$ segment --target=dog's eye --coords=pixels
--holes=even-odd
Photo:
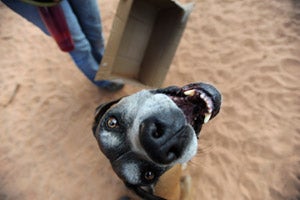
[[[107,126],[110,128],[114,128],[118,127],[118,123],[117,119],[113,117],[109,117],[109,119],[107,121]]]
[[[147,171],[144,176],[145,176],[145,179],[149,181],[153,180],[155,176],[153,172],[149,171]]]

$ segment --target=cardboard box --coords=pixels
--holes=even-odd
[[[183,5],[174,0],[120,0],[114,20],[113,25],[100,67],[95,79],[102,80],[122,79],[126,82],[144,86],[157,87],[161,86],[168,71],[185,27],[188,17],[192,9],[194,4],[190,3]]]

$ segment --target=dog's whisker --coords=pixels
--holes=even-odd
[[[198,154],[195,156],[199,156],[208,154],[214,151],[215,150],[215,146],[211,144],[212,145],[206,144],[204,145],[200,145],[200,148],[199,146],[197,150]]]
[[[190,166],[197,166],[199,164],[192,160],[188,162],[187,165]]]
[[[193,160],[192,160],[189,162],[187,164],[190,169],[194,169],[199,170],[199,168],[203,168],[208,169],[209,167],[209,166],[206,161],[207,160],[201,159],[197,159],[197,161]]]

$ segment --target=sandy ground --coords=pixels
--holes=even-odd
[[[204,200],[295,200],[300,198],[300,33],[300,1],[296,0],[203,0],[197,2],[189,21],[164,85],[183,85],[190,82],[201,81],[213,83],[222,93],[224,98],[222,110],[218,117],[202,130],[199,147],[200,151],[190,164],[190,171],[196,192],[195,199]],[[72,62],[68,55],[59,51],[52,39],[44,35],[36,28],[0,3],[0,168],[0,199],[26,200],[39,199],[98,199],[115,200],[128,192],[121,182],[112,171],[108,162],[100,152],[91,132],[91,125],[95,107],[99,104],[134,92],[139,89],[128,85],[120,92],[112,94],[101,91],[87,81]],[[104,26],[104,35],[108,37],[118,0],[99,0]]]

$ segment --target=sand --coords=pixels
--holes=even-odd
[[[199,142],[199,152],[189,165],[196,194],[194,199],[205,200],[295,200],[300,198],[300,33],[300,2],[296,0],[242,0],[203,0],[197,1],[166,79],[163,86],[182,85],[191,82],[199,81],[213,83],[223,93],[223,105],[220,115],[203,128]],[[96,199],[115,200],[122,195],[128,194],[128,191],[112,171],[108,162],[100,152],[91,131],[94,109],[99,104],[132,93],[141,89],[128,85],[121,91],[113,94],[102,91],[93,86],[77,69],[68,55],[59,51],[52,39],[46,36],[38,29],[11,11],[0,2],[0,199],[26,200],[39,199]],[[104,29],[104,36],[108,37],[118,0],[99,0]]]

